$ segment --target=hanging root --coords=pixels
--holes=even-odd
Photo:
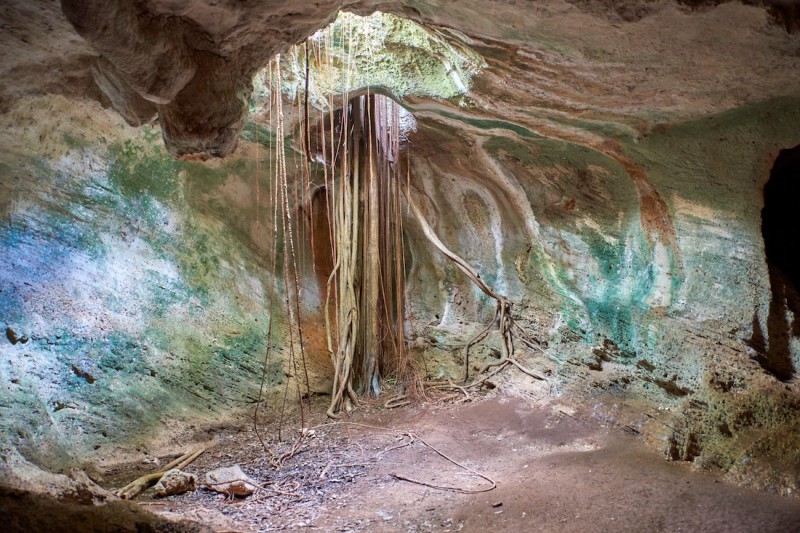
[[[403,263],[400,185],[396,173],[399,150],[399,111],[383,97],[368,93],[345,102],[341,115],[341,154],[336,162],[340,168],[338,180],[331,180],[332,209],[329,213],[335,266],[326,286],[325,315],[327,347],[334,369],[334,380],[328,416],[335,420],[358,405],[358,395],[380,394],[379,379],[391,372],[402,381],[411,380],[403,329],[405,284]],[[335,313],[333,318],[329,310],[331,294],[335,294]],[[331,161],[331,174],[336,165]]]
[[[500,335],[502,355],[499,360],[485,365],[477,374],[481,375],[492,367],[497,367],[497,371],[466,386],[464,388],[480,387],[483,383],[508,365],[513,365],[526,374],[536,379],[546,381],[546,378],[527,368],[516,360],[514,356],[514,333],[515,327],[523,336],[523,340],[526,344],[539,346],[531,338],[527,336],[520,326],[515,323],[511,314],[513,303],[504,296],[495,292],[480,276],[478,272],[463,259],[448,249],[437,236],[412,197],[409,192],[406,196],[410,207],[422,227],[424,235],[475,284],[488,296],[497,302],[496,312],[491,322],[465,345],[463,353],[464,365],[464,384],[469,382],[469,350],[488,335],[492,328],[497,325]]]
[[[270,464],[277,470],[281,468],[287,460],[291,459],[298,453],[308,437],[314,433],[306,427],[300,430],[300,435],[296,441],[295,441],[290,450],[281,454],[277,454],[271,451],[270,452]]]

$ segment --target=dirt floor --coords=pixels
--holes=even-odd
[[[321,408],[312,423],[318,425],[301,441],[296,453],[277,469],[271,464],[297,444],[298,431],[284,430],[284,442],[267,441],[268,454],[251,429],[225,430],[216,436],[217,444],[187,469],[199,474],[218,467],[237,464],[264,487],[251,497],[233,500],[204,489],[158,501],[143,495],[142,506],[167,518],[202,521],[217,531],[512,531],[582,532],[597,531],[749,531],[756,532],[800,531],[800,501],[735,487],[707,473],[693,471],[687,463],[671,463],[637,441],[637,436],[573,418],[557,406],[534,404],[527,399],[500,394],[460,404],[426,403],[393,409],[375,406],[359,410],[344,423],[325,423]],[[135,473],[129,470],[117,473],[117,485],[131,480]],[[433,488],[422,483],[455,489]]]

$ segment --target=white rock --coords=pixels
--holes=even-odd
[[[219,492],[232,496],[238,496],[243,497],[252,494],[258,487],[258,483],[246,475],[238,464],[233,466],[217,469],[206,473],[205,486],[210,489]]]
[[[195,475],[176,469],[171,469],[165,473],[159,481],[154,487],[155,497],[164,497],[172,495],[181,494],[190,491],[195,490],[197,483],[197,479]]]

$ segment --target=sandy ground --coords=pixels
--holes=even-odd
[[[263,484],[264,489],[245,499],[232,500],[204,490],[162,500],[143,499],[143,507],[168,517],[199,520],[219,531],[528,531],[662,531],[779,532],[800,531],[800,501],[757,492],[730,485],[708,473],[693,471],[688,464],[669,462],[640,443],[635,435],[573,418],[556,406],[534,405],[525,399],[501,394],[461,404],[426,403],[389,410],[376,406],[358,411],[345,423],[319,425],[302,441],[297,453],[276,470],[269,461],[294,447],[296,432],[284,431],[285,443],[267,441],[268,455],[251,430],[225,430],[216,436],[217,444],[188,469],[200,473],[216,467],[239,463],[248,474]],[[119,484],[133,472],[118,472]],[[431,488],[418,482],[457,489]],[[491,483],[478,474],[497,482],[492,490]]]

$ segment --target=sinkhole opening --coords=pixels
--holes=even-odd
[[[266,113],[273,90],[279,90],[289,100],[295,102],[303,101],[305,106],[322,111],[340,108],[348,98],[367,91],[382,94],[398,100],[408,97],[425,97],[449,100],[463,107],[474,105],[468,95],[472,78],[487,66],[483,58],[468,45],[466,37],[452,29],[423,25],[394,15],[376,12],[367,17],[340,11],[337,18],[327,27],[318,31],[302,43],[277,56],[255,76],[251,113],[257,115]],[[413,130],[413,120],[404,108],[400,116],[406,131]],[[273,63],[279,64],[280,76],[276,78]]]

